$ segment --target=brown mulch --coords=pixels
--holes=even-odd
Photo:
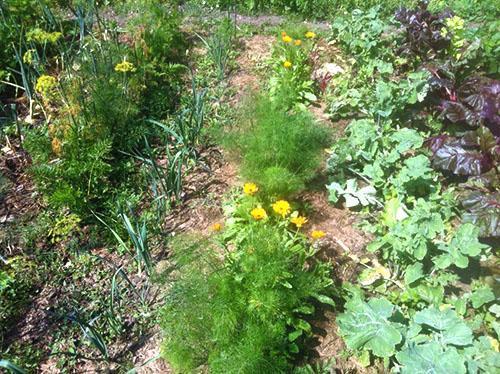
[[[218,222],[223,218],[222,205],[224,196],[237,181],[237,171],[235,166],[224,160],[223,151],[213,146],[202,153],[202,161],[185,177],[185,186],[183,196],[183,202],[175,207],[170,213],[166,219],[163,227],[165,231],[174,234],[181,232],[195,232],[204,234],[208,234],[212,225]]]
[[[254,35],[247,38],[241,38],[241,45],[242,51],[236,60],[237,70],[229,77],[229,86],[235,90],[236,94],[231,98],[230,103],[234,106],[241,103],[243,97],[257,91],[260,87],[261,80],[256,71],[263,62],[270,58],[272,51],[272,44],[276,41],[274,37],[267,35]]]
[[[31,218],[36,216],[40,210],[40,206],[35,196],[36,195],[32,179],[27,173],[27,169],[30,165],[30,159],[26,152],[19,146],[18,142],[10,141],[0,150],[0,173],[2,177],[6,179],[7,183],[5,190],[0,193],[0,248],[3,248],[0,252],[3,256],[10,257],[21,253],[21,249],[17,237],[12,237],[12,230],[19,226],[20,221],[28,222]]]

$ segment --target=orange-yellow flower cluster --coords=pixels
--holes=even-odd
[[[318,240],[326,236],[326,233],[323,231],[319,230],[315,230],[311,232],[311,237],[316,240]]]
[[[279,200],[272,204],[272,206],[273,210],[279,215],[283,218],[285,218],[289,213],[290,215],[291,209],[290,205],[287,201],[283,200]]]
[[[217,232],[221,231],[222,229],[222,224],[220,223],[216,223],[211,226],[212,231]]]
[[[259,190],[257,185],[255,183],[247,182],[249,183],[245,183],[243,187],[243,192],[247,195],[251,196],[255,195],[258,191]]]
[[[299,229],[305,224],[308,222],[307,218],[302,216],[298,216],[296,217],[292,217],[290,221],[292,223]]]
[[[310,31],[308,31],[305,35],[306,38],[310,39],[314,39],[316,36],[316,34],[314,32]]]
[[[267,212],[261,207],[256,207],[258,208],[254,208],[251,212],[252,217],[256,220],[259,221],[264,219],[267,218]]]

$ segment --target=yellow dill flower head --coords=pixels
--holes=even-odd
[[[447,18],[445,22],[447,27],[448,27],[453,30],[461,30],[464,28],[465,22],[461,17],[457,16],[454,16],[450,18]]]
[[[60,141],[57,137],[54,137],[51,142],[51,147],[54,154],[58,156],[61,154],[62,146],[61,142]]]
[[[267,218],[267,212],[261,207],[256,207],[258,208],[254,208],[251,212],[251,214],[254,219],[258,221]]]
[[[217,232],[221,231],[222,229],[222,224],[220,223],[216,223],[211,226],[212,231]]]
[[[283,66],[288,69],[291,68],[293,64],[290,61],[286,60],[285,62],[284,60]]]
[[[300,46],[302,44],[302,40],[298,39],[294,41],[294,45],[296,46]]]
[[[30,30],[26,33],[26,40],[31,41],[39,43],[50,43],[54,44],[55,43],[62,37],[62,33],[58,32],[48,32],[43,30],[39,28],[35,28]]]
[[[273,210],[278,214],[284,218],[291,212],[291,208],[289,203],[287,201],[283,200],[279,200],[272,204],[272,206]]]
[[[290,36],[286,35],[282,37],[283,42],[287,43],[291,43],[293,39]]]
[[[308,31],[305,35],[306,38],[310,39],[314,39],[316,36],[316,34],[314,32],[310,31]]]
[[[316,240],[318,240],[326,236],[326,233],[324,231],[318,230],[313,230],[311,233],[311,237]]]
[[[308,222],[307,218],[302,216],[298,216],[296,217],[292,217],[290,221],[298,228],[301,228],[304,224]]]
[[[26,51],[23,56],[23,62],[29,65],[31,65],[33,61],[34,53],[35,52],[33,49],[29,49],[31,50]]]
[[[248,182],[244,184],[243,189],[244,194],[251,196],[252,196],[259,191],[258,187],[256,184]]]
[[[35,90],[45,96],[51,94],[54,90],[56,88],[57,82],[55,78],[51,76],[47,75],[41,75],[37,80],[35,87]]]
[[[136,70],[133,64],[125,60],[122,62],[117,64],[114,69],[115,71],[124,73],[131,72],[135,71]]]

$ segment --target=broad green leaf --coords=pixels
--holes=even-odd
[[[288,340],[291,342],[295,341],[298,337],[302,335],[303,331],[301,330],[296,330],[288,334]]]
[[[415,149],[422,147],[424,140],[417,130],[407,128],[403,128],[390,135],[390,140],[395,143],[395,150],[400,153],[403,153],[410,150]]]
[[[326,186],[330,193],[329,200],[333,202],[337,201],[339,196],[343,196],[345,200],[345,204],[347,208],[354,207],[360,205],[365,206],[378,203],[375,197],[376,191],[372,186],[368,186],[364,187],[358,189],[358,185],[356,179],[349,179],[346,183],[346,188],[342,187],[340,184],[333,182],[329,185]]]
[[[467,268],[469,261],[468,257],[476,257],[480,255],[482,251],[489,248],[487,245],[480,243],[478,239],[479,231],[480,229],[469,223],[465,223],[458,228],[449,244],[439,244],[438,249],[446,253],[437,256],[434,260],[436,266],[441,269],[447,268],[452,264],[460,268]]]
[[[316,102],[317,100],[317,96],[310,92],[303,92],[302,94],[305,99],[312,102]]]
[[[327,304],[335,307],[336,306],[335,301],[331,298],[325,295],[318,294],[312,296],[317,299],[320,302],[324,304]]]
[[[372,299],[367,303],[358,298],[353,298],[346,303],[346,312],[340,315],[337,319],[341,335],[345,338],[346,343],[349,348],[354,350],[358,350],[362,349],[371,350],[374,355],[380,357],[389,357],[394,354],[396,345],[401,342],[402,336],[398,329],[399,324],[388,321],[394,311],[394,307],[390,302],[385,299]]]
[[[498,340],[485,336],[481,336],[475,341],[473,346],[465,348],[464,354],[467,358],[467,367],[469,373],[496,373],[500,372],[500,354],[498,351]]]
[[[482,250],[489,248],[488,245],[483,244],[479,242],[478,238],[479,234],[479,229],[471,223],[467,223],[460,226],[456,232],[455,235],[450,244],[451,247],[459,249],[461,253],[472,257],[477,256],[481,253]]]
[[[422,325],[426,325],[436,330],[439,334],[439,339],[442,344],[449,344],[459,346],[465,346],[471,344],[473,339],[472,331],[465,322],[465,321],[458,317],[455,311],[449,309],[442,311],[434,307],[430,307],[415,314],[414,318],[414,322]]]
[[[475,290],[472,294],[470,300],[471,298],[472,305],[475,309],[479,308],[483,305],[495,300],[495,296],[493,292],[489,286],[485,285],[480,288]]]
[[[500,316],[500,305],[498,304],[493,304],[488,308],[489,312],[496,316],[498,319]]]
[[[405,211],[405,205],[397,198],[388,199],[385,203],[384,210],[381,215],[381,219],[383,224],[388,227],[392,227],[399,221],[401,221],[408,217],[408,215]]]
[[[447,347],[444,349],[438,342],[430,342],[422,345],[411,344],[404,350],[396,354],[396,358],[401,366],[400,374],[466,374],[465,360],[457,351],[454,347]]]
[[[416,281],[420,279],[424,276],[423,269],[423,264],[419,262],[409,266],[406,270],[404,278],[406,284],[409,285]]]

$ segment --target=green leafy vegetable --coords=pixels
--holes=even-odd
[[[394,314],[394,307],[390,302],[383,298],[377,299],[372,299],[367,303],[356,297],[346,303],[346,313],[340,315],[337,319],[341,335],[345,338],[348,348],[355,350],[363,348],[371,350],[373,354],[379,357],[389,357],[394,354],[396,345],[401,342],[402,336],[398,329],[400,325],[390,321],[390,317]]]

